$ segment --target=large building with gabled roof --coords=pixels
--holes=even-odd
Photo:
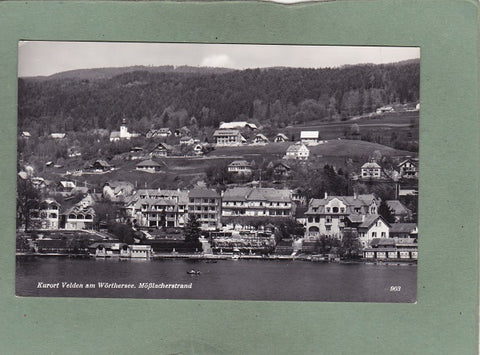
[[[316,238],[322,236],[330,236],[340,238],[342,237],[344,228],[347,226],[347,217],[356,222],[362,221],[366,215],[377,215],[380,202],[373,194],[358,195],[350,196],[329,196],[326,193],[323,199],[311,199],[308,205],[308,209],[305,215],[307,216],[306,237]]]
[[[293,217],[294,205],[292,199],[292,191],[287,189],[241,187],[234,187],[226,190],[223,195],[222,200],[222,217],[238,216],[249,217]]]

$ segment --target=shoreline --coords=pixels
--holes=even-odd
[[[139,257],[135,258],[129,257],[122,257],[118,255],[106,256],[98,256],[87,254],[50,253],[28,253],[16,252],[16,258],[43,257],[57,257],[72,258],[95,259],[147,260],[180,259],[203,261],[234,260],[255,260],[276,261],[280,260],[289,261],[302,261],[318,263],[363,264],[386,265],[417,265],[417,260],[409,259],[355,259],[333,260],[326,260],[320,259],[312,260],[312,255],[304,256],[278,255],[263,256],[261,255],[242,255],[237,258],[233,258],[233,255],[225,254],[174,254],[168,253],[156,254],[149,257]]]

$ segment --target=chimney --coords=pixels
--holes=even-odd
[[[365,215],[362,215],[362,222],[366,221],[365,220]]]
[[[327,191],[326,193],[325,191],[324,197],[325,201],[327,199],[328,195]]]
[[[358,197],[358,193],[355,191],[354,192],[354,199],[355,201]]]

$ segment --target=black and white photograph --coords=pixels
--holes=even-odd
[[[18,45],[18,90],[16,250],[16,295],[26,297],[70,297],[168,299],[414,303],[417,297],[418,222],[420,79],[420,48],[415,47],[96,42],[22,41]]]

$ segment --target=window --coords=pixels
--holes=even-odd
[[[326,210],[328,212],[330,212],[330,207],[327,207]]]
[[[385,232],[381,232],[381,237],[384,238],[386,237],[386,233]]]
[[[377,234],[376,232],[372,232],[372,238],[376,238]]]
[[[326,216],[326,223],[331,223],[332,221],[331,216]]]
[[[333,207],[332,210],[333,213],[338,213],[339,210],[338,207]]]

